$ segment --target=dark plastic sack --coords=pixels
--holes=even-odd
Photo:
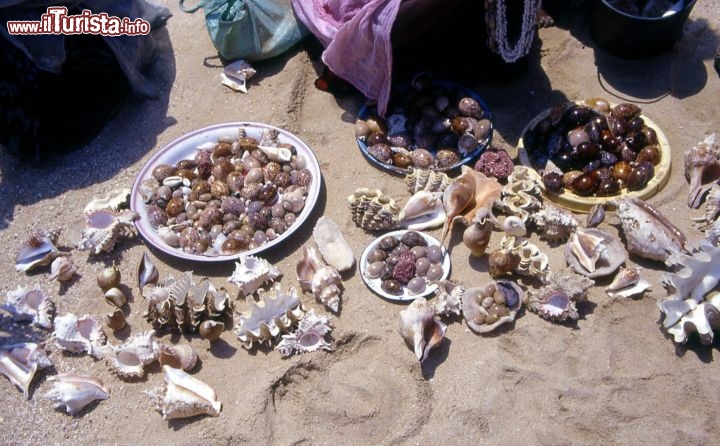
[[[196,7],[185,8],[185,0],[180,0],[180,8],[187,12],[194,12],[203,7],[208,32],[215,47],[222,58],[232,61],[240,59],[251,60],[260,60],[276,56],[284,52],[302,39],[306,33],[304,26],[296,20],[289,0],[211,0],[201,1]]]

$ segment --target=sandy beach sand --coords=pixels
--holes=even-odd
[[[716,425],[720,383],[717,345],[677,347],[661,328],[657,301],[668,295],[660,280],[666,266],[631,255],[626,265],[639,265],[653,287],[641,298],[614,301],[602,291],[610,280],[601,280],[590,291],[575,324],[553,324],[524,309],[513,323],[485,336],[472,333],[461,318],[449,319],[446,339],[421,366],[397,332],[400,312],[407,306],[383,300],[369,290],[356,270],[343,276],[345,289],[340,315],[329,314],[308,292],[301,296],[305,307],[332,316],[334,352],[317,352],[284,359],[272,348],[245,350],[230,327],[213,345],[197,336],[157,333],[162,343],[191,343],[202,360],[191,374],[214,388],[223,406],[220,416],[164,421],[143,392],[162,386],[164,376],[158,363],[148,366],[147,378],[127,383],[113,374],[104,361],[68,354],[47,343],[53,367],[37,372],[28,399],[6,378],[0,378],[2,444],[271,444],[284,445],[363,444],[632,445],[706,445],[720,443],[720,430]],[[311,241],[314,222],[323,214],[337,222],[358,257],[375,236],[354,226],[345,199],[358,187],[376,187],[395,197],[408,197],[402,179],[375,168],[364,159],[354,140],[354,120],[365,99],[355,93],[340,98],[313,88],[319,67],[302,45],[275,59],[252,65],[258,70],[246,94],[233,92],[218,81],[222,66],[207,35],[202,14],[184,14],[171,1],[172,18],[156,35],[160,56],[149,74],[162,93],[157,100],[132,100],[90,144],[70,154],[53,156],[46,164],[27,164],[0,150],[0,244],[7,253],[0,260],[0,297],[20,285],[45,289],[61,315],[69,312],[102,316],[111,310],[96,285],[96,273],[116,261],[130,295],[127,329],[115,333],[105,328],[110,342],[117,343],[151,327],[143,318],[144,300],[136,286],[138,262],[147,251],[163,277],[191,271],[221,287],[234,269],[233,263],[200,264],[178,260],[148,246],[140,236],[122,241],[112,252],[95,256],[76,250],[69,252],[80,273],[69,285],[50,281],[48,267],[27,274],[14,271],[14,260],[19,246],[34,227],[68,230],[83,223],[82,209],[91,199],[131,185],[139,171],[158,149],[189,131],[222,122],[251,121],[275,125],[301,137],[318,156],[324,185],[312,216],[288,242],[262,256],[282,271],[281,286],[299,288],[294,272],[303,245]],[[555,27],[541,29],[526,73],[503,83],[468,84],[483,97],[494,115],[494,146],[514,152],[525,123],[554,102],[602,96],[616,102],[632,99],[664,130],[672,149],[672,175],[667,185],[649,200],[693,241],[705,236],[690,221],[704,212],[686,205],[688,184],[683,174],[683,152],[720,128],[720,79],[711,64],[720,42],[720,8],[713,2],[699,1],[690,17],[682,40],[669,52],[643,61],[620,60],[596,48],[582,13],[559,16]],[[56,409],[44,396],[52,386],[49,377],[69,371],[97,376],[110,388],[110,399],[90,405],[74,417]],[[490,282],[486,259],[472,259],[456,233],[451,242],[452,279],[471,287]],[[0,344],[48,340],[49,332],[11,321],[8,313],[0,312]],[[562,249],[552,248],[534,234],[531,239],[549,255],[552,271],[566,267]],[[610,213],[601,228],[617,235],[616,217]],[[71,247],[63,231],[59,244],[65,250]],[[502,236],[495,232],[490,245],[494,248]]]

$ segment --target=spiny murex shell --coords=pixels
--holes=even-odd
[[[342,234],[339,227],[334,221],[327,217],[321,216],[318,220],[313,231],[313,237],[324,260],[331,266],[335,268],[339,271],[346,271],[352,268],[354,261],[354,255],[352,249]]]
[[[462,297],[465,291],[465,287],[449,280],[442,280],[437,282],[437,289],[435,292],[435,307],[437,315],[448,316],[455,315],[459,316],[462,311]]]
[[[35,343],[29,342],[16,344],[7,345],[0,347],[0,372],[4,374],[10,381],[22,390],[25,398],[29,399],[29,387],[35,374],[38,369],[46,368],[52,366],[52,364],[44,351],[43,347]]]
[[[73,415],[80,411],[86,406],[96,400],[106,400],[109,395],[109,391],[100,379],[95,377],[75,374],[61,374],[49,378],[48,381],[53,382],[53,388],[44,396],[60,407],[64,406],[68,414]]]
[[[163,367],[165,387],[145,392],[149,396],[157,411],[163,415],[163,420],[167,420],[190,417],[203,414],[218,417],[221,410],[222,405],[213,389],[205,383],[181,370],[165,365]]]
[[[159,346],[155,338],[155,330],[147,330],[147,331],[135,334],[124,343],[117,346],[108,345],[101,350],[108,359],[114,372],[120,377],[124,379],[131,379],[143,377],[145,373],[144,366],[155,362],[158,358],[160,351]]]
[[[621,198],[611,201],[617,208],[617,215],[620,220],[626,240],[627,250],[642,257],[655,260],[665,261],[670,255],[684,250],[686,241],[684,234],[653,206],[638,198]]]
[[[469,328],[477,333],[489,333],[502,324],[514,321],[515,317],[523,302],[524,293],[521,287],[513,282],[499,280],[480,287],[467,288],[462,297],[463,316]]]
[[[327,265],[323,262],[317,249],[312,245],[306,244],[303,248],[303,256],[296,266],[297,278],[303,291],[312,293],[318,301],[322,303],[325,307],[336,313],[339,311],[341,296],[344,289],[341,276],[337,270],[331,266]]]
[[[68,253],[61,252],[55,245],[59,236],[59,230],[51,231],[38,230],[29,236],[22,244],[15,260],[15,269],[20,272],[27,272],[38,266],[44,266],[49,264],[58,257],[68,255]]]
[[[299,322],[298,327],[294,332],[282,335],[282,339],[275,349],[283,356],[289,356],[294,353],[303,354],[320,350],[333,351],[334,347],[329,342],[325,340],[325,336],[331,332],[332,328],[329,317],[315,314],[314,309],[310,309]]]
[[[292,287],[288,292],[284,292],[280,284],[276,284],[272,290],[266,293],[263,289],[258,291],[259,302],[249,301],[250,310],[240,315],[237,329],[238,339],[243,343],[243,347],[249,349],[253,347],[254,342],[269,344],[282,332],[286,332],[300,320],[305,313],[296,290]]]
[[[27,289],[19,285],[14,291],[6,293],[7,298],[5,304],[0,307],[11,313],[11,317],[16,321],[32,321],[33,324],[46,329],[52,328],[52,319],[55,309],[53,304],[42,289],[36,287],[32,289]]]
[[[379,189],[359,188],[351,195],[347,199],[349,203],[353,222],[360,228],[373,231],[378,230],[386,231],[394,229],[398,226],[400,208],[392,198],[383,194]]]
[[[453,181],[446,173],[429,170],[420,169],[416,169],[405,176],[405,182],[410,193],[414,194],[420,191],[437,192],[443,192],[446,187]]]
[[[501,193],[501,199],[495,203],[496,207],[505,212],[518,217],[526,223],[530,215],[542,208],[542,191],[540,187],[540,177],[534,170],[524,166],[515,166],[513,171],[507,180],[507,184],[503,186]]]
[[[236,284],[242,296],[247,296],[251,295],[264,285],[272,282],[278,279],[282,274],[278,269],[264,259],[249,255],[241,255],[233,273],[226,281]]]
[[[566,241],[579,225],[578,221],[575,217],[573,213],[550,203],[546,203],[543,209],[533,214],[532,218],[541,234],[548,242],[561,242]]]
[[[111,252],[119,238],[131,236],[135,234],[135,230],[134,221],[139,218],[139,214],[131,210],[116,212],[109,210],[99,210],[86,214],[86,223],[80,235],[81,239],[77,242],[77,248],[81,250],[91,250],[94,254],[98,254],[102,251]]]
[[[423,362],[428,356],[429,352],[443,341],[447,327],[444,323],[436,319],[436,311],[434,305],[430,303],[424,298],[418,297],[404,310],[400,312],[400,323],[399,332],[405,341],[408,347],[413,350],[418,361]]]
[[[203,321],[210,319],[218,320],[232,316],[233,303],[224,287],[217,290],[207,277],[201,278],[200,283],[196,284],[192,277],[192,272],[187,272],[179,281],[170,276],[162,285],[147,285],[142,292],[147,301],[147,309],[144,316],[154,327],[183,332],[196,332]]]
[[[88,354],[97,358],[101,358],[103,354],[101,348],[106,342],[106,337],[101,327],[99,322],[95,317],[86,314],[79,318],[70,312],[65,315],[56,317],[55,322],[55,329],[52,335],[57,345],[61,348],[68,351],[79,354]]]
[[[664,274],[663,281],[672,292],[668,297],[658,303],[659,309],[665,315],[663,326],[667,329],[678,323],[680,319],[694,309],[705,299],[707,294],[716,287],[720,280],[720,248],[706,244],[702,244],[699,249],[693,251],[691,255],[677,253],[669,257],[667,264],[681,267],[677,272]]]
[[[536,291],[530,291],[525,303],[529,310],[548,320],[561,322],[569,319],[574,320],[578,319],[579,315],[576,308],[576,303],[585,300],[587,291],[595,282],[591,279],[575,273],[571,270],[567,269],[551,273],[546,284]]]

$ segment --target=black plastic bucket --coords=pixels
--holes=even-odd
[[[651,18],[634,16],[618,10],[609,5],[607,0],[593,0],[591,30],[593,38],[600,47],[612,54],[623,58],[636,59],[657,55],[667,50],[678,40],[682,37],[684,25],[694,5],[697,0],[686,0],[681,10],[665,17]]]

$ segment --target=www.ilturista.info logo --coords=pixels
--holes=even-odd
[[[90,10],[84,9],[81,14],[67,16],[68,10],[65,6],[47,7],[47,12],[41,15],[40,21],[7,21],[7,27],[9,34],[22,35],[61,34],[97,34],[105,36],[136,35],[144,35],[150,32],[150,24],[146,20],[138,18],[133,20],[114,16],[110,16],[106,13],[93,14]]]

